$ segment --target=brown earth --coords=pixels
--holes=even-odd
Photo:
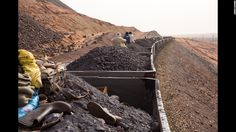
[[[97,47],[107,46],[111,46],[112,45],[111,38],[114,37],[115,33],[101,33],[103,34],[96,35],[88,39],[84,40],[84,44],[83,42],[81,45],[82,48],[77,49],[77,50],[66,53],[61,54],[54,57],[50,58],[52,61],[64,63],[72,62],[73,61],[80,58],[82,56],[86,54],[91,50]]]
[[[165,111],[167,115],[170,127],[173,132],[215,132],[218,130],[217,125],[217,70],[217,45],[203,42],[198,42],[185,39],[176,39],[167,44],[164,48],[159,54],[156,59],[157,77],[160,81],[160,88],[164,105]]]
[[[87,16],[76,12],[58,0],[19,0],[19,36],[19,47],[33,52],[36,56],[41,54],[45,54],[49,56],[56,56],[65,53],[73,51],[87,46],[86,41],[90,40],[92,36],[93,37],[108,32],[124,32],[129,31],[142,33],[134,27],[117,26],[110,23],[93,18]],[[54,38],[52,38],[56,36],[56,42]],[[36,47],[33,49],[30,47]],[[40,50],[43,48],[45,50]],[[28,45],[32,45],[29,47]]]
[[[140,31],[134,27],[119,26],[81,14],[75,11],[63,3],[59,0],[19,0],[18,8],[19,14],[19,31],[18,29],[19,48],[25,49],[31,51],[36,56],[46,55],[50,57],[54,57],[62,54],[74,51],[85,48],[88,46],[92,45],[93,48],[112,44],[111,43],[111,39],[116,32],[126,33],[124,32],[131,31],[135,36],[135,38],[144,38],[144,36],[160,36],[156,31],[144,32]],[[88,52],[89,47],[84,51]],[[97,44],[100,43],[101,45]]]

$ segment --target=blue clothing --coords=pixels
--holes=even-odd
[[[130,44],[130,36],[127,34],[122,38],[126,39],[126,43],[129,44]]]
[[[30,100],[28,104],[25,106],[21,108],[18,108],[18,118],[24,117],[27,113],[35,109],[39,106],[39,98],[38,91],[36,91],[33,96]]]

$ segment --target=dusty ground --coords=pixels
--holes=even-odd
[[[49,56],[56,56],[65,53],[71,52],[81,48],[81,46],[85,47],[88,40],[99,34],[109,32],[124,32],[128,31],[137,32],[142,35],[142,33],[134,27],[117,26],[110,23],[93,18],[76,12],[58,0],[19,0],[19,4],[18,7],[20,15],[19,20],[19,46],[34,53],[34,55],[38,55],[45,54]]]
[[[156,59],[157,77],[160,81],[160,88],[163,98],[164,105],[170,127],[173,132],[216,132],[217,130],[217,63],[217,45],[213,44],[206,43],[202,43],[194,41],[182,39],[176,39],[169,43],[160,53]]]
[[[203,38],[205,39],[197,38],[190,38],[190,40],[195,41],[208,43],[217,44],[218,43],[218,39],[216,38]]]
[[[204,59],[205,60],[211,63],[215,66],[217,65],[217,47],[216,43],[212,43],[206,42],[195,40],[183,39],[179,39],[181,42],[182,43],[187,47],[193,50],[190,51],[192,51],[199,56],[203,57]]]
[[[37,57],[44,55],[51,57],[56,57],[55,61],[66,62],[76,59],[83,54],[88,52],[90,49],[111,44],[111,40],[115,33],[119,32],[123,34],[128,31],[133,33],[136,39],[140,38],[144,38],[146,36],[154,37],[155,36],[160,36],[156,31],[144,32],[140,31],[134,27],[119,26],[81,14],[76,12],[67,6],[59,0],[19,0],[18,8],[19,10],[19,28],[18,32],[19,44],[18,42],[19,48],[28,50],[34,54]]]
[[[83,44],[81,44],[82,47],[74,51],[62,54],[59,55],[51,58],[51,60],[56,61],[54,62],[59,62],[66,63],[71,62],[79,58],[87,53],[91,50],[97,47],[107,46],[111,46],[112,45],[111,40],[112,37],[114,37],[115,33],[101,33],[103,34],[98,34],[93,36],[93,37],[88,38],[83,41]]]

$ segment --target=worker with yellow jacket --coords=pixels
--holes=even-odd
[[[126,47],[127,49],[127,46],[125,44],[126,40],[121,37],[121,33],[118,32],[114,38],[112,40],[113,46],[117,46]]]

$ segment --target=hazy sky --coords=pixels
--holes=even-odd
[[[217,33],[218,15],[217,0],[60,0],[78,12],[94,18],[109,22],[116,25],[121,26],[121,25],[128,26],[133,26],[142,31],[146,31],[155,30],[162,35],[192,34],[199,33]]]

